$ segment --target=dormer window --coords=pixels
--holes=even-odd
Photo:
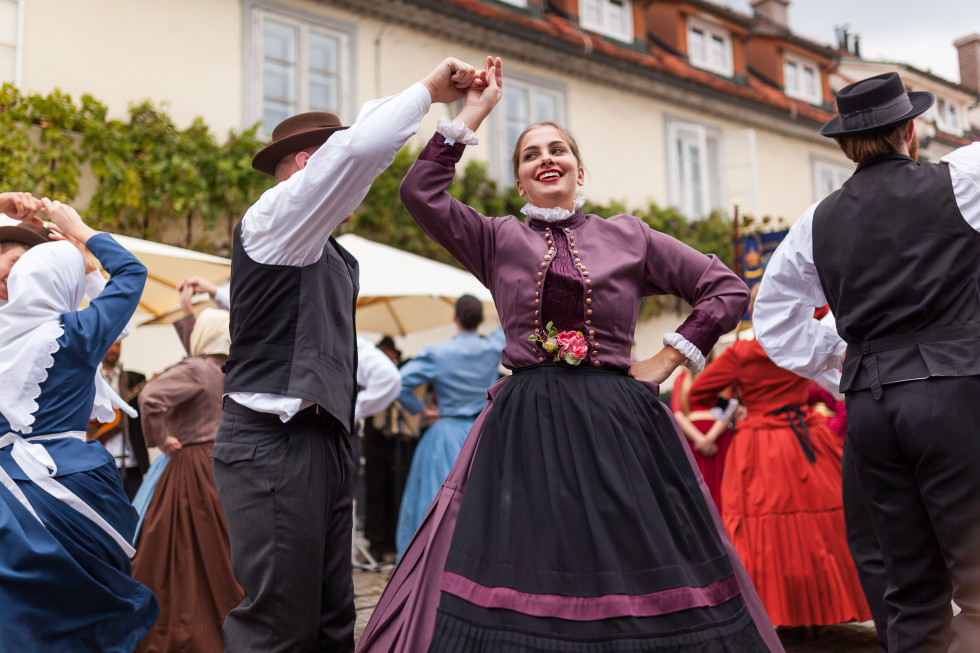
[[[633,26],[631,0],[580,0],[579,7],[580,23],[581,27],[624,42],[633,42]]]
[[[956,104],[938,97],[934,109],[936,117],[936,127],[945,132],[957,135],[962,135],[963,129],[960,107]]]
[[[822,103],[821,83],[819,67],[813,62],[790,54],[785,54],[783,73],[784,91],[788,96],[802,100],[812,104],[818,104]]]
[[[729,77],[733,75],[733,67],[732,44],[730,33],[725,30],[702,21],[692,19],[688,22],[687,37],[687,51],[689,60],[692,65]]]

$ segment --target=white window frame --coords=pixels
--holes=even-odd
[[[24,0],[0,0],[2,2],[7,5],[14,5],[16,14],[15,23],[13,30],[13,42],[0,41],[0,48],[4,48],[13,51],[13,70],[8,78],[6,71],[0,70],[0,83],[7,82],[12,82],[14,86],[20,87],[22,85],[23,43]]]
[[[811,158],[813,177],[814,202],[820,201],[841,187],[846,180],[854,173],[855,166],[813,156]]]
[[[540,120],[548,119],[562,125],[567,125],[567,92],[565,86],[546,79],[508,72],[507,91],[512,97],[518,91],[526,91],[529,97],[528,107],[532,114],[525,117],[521,129]],[[513,144],[508,142],[507,133],[508,116],[505,96],[504,100],[491,115],[490,126],[492,135],[491,140],[491,157],[490,168],[491,176],[503,185],[509,187],[514,185],[514,177],[512,167]],[[533,115],[535,94],[546,94],[556,99],[557,115],[550,118]]]
[[[309,68],[307,43],[311,31],[329,36],[339,41],[337,74],[339,83],[337,107],[331,109],[344,122],[350,122],[354,117],[354,65],[353,61],[355,26],[327,19],[317,15],[286,8],[274,4],[246,0],[245,60],[247,68],[245,78],[245,124],[249,125],[263,120],[264,104],[263,66],[264,62],[263,39],[264,20],[270,19],[296,27],[298,31],[298,49],[295,114],[310,110],[309,105],[307,72]],[[262,125],[259,134],[269,136],[274,125]]]
[[[936,127],[944,132],[956,135],[962,135],[964,131],[963,125],[965,113],[963,107],[959,103],[950,101],[945,98],[937,97],[936,102],[933,108],[936,123]]]
[[[579,22],[581,27],[624,42],[632,43],[634,39],[633,28],[633,13],[631,0],[579,0]],[[617,26],[613,24],[617,7],[621,8],[625,24]],[[597,14],[597,19],[592,18],[593,13]]]
[[[688,219],[701,219],[707,217],[713,210],[722,208],[721,203],[724,192],[723,167],[724,159],[722,130],[681,119],[668,117],[666,121],[667,136],[666,140],[668,183],[670,204]],[[693,171],[685,153],[678,152],[678,144],[681,139],[688,144],[696,146],[699,154],[697,175],[700,180],[700,188],[694,187],[687,174]]]
[[[816,62],[790,53],[784,53],[783,77],[784,85],[784,91],[788,96],[805,101],[812,104],[821,104],[823,100],[822,95],[822,83],[820,67]],[[813,74],[814,86],[812,92],[806,88],[803,82],[804,77],[803,73],[808,70]],[[797,70],[796,80],[791,80],[786,70],[791,66],[795,66]]]
[[[498,0],[498,2],[515,6],[523,8],[527,8],[527,0]]]
[[[734,59],[731,33],[722,27],[691,17],[687,23],[687,51],[689,62],[693,65],[729,77],[734,76],[733,57]],[[711,61],[710,43],[715,40],[720,46],[721,62]],[[703,47],[699,48],[692,47],[693,37],[694,32],[700,32],[703,37]]]

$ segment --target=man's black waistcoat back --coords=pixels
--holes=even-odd
[[[242,247],[240,222],[234,230],[230,299],[231,305],[230,327],[232,343],[226,369],[224,392],[267,393],[306,399],[324,408],[349,431],[352,425],[356,383],[356,351],[354,317],[358,285],[358,262],[331,237],[317,262],[304,267],[260,264],[250,258]]]
[[[951,325],[980,325],[980,235],[964,220],[957,206],[947,164],[919,163],[897,153],[862,164],[844,186],[821,202],[813,216],[813,256],[823,290],[837,322],[838,333],[849,343],[841,391],[862,389],[874,386],[870,373],[878,376],[881,384],[940,376],[980,375],[980,326],[949,336]],[[861,362],[874,356],[874,370]]]

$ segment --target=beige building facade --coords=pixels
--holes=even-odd
[[[669,53],[660,55],[634,35],[644,33],[642,3],[607,0],[567,0],[575,34],[556,28],[541,0],[471,1],[320,0],[92,0],[81,4],[56,0],[0,0],[0,16],[16,16],[16,29],[0,29],[0,57],[0,73],[24,91],[46,93],[58,87],[76,97],[87,92],[108,105],[111,117],[125,117],[128,104],[146,99],[165,105],[179,127],[201,115],[217,136],[262,120],[270,125],[288,114],[309,109],[333,110],[349,123],[366,100],[400,91],[450,54],[479,65],[488,53],[504,57],[506,76],[505,99],[479,133],[481,144],[466,155],[486,162],[493,177],[510,184],[509,151],[523,125],[545,117],[567,124],[579,140],[588,171],[586,193],[591,200],[641,208],[652,202],[697,218],[715,209],[731,214],[736,200],[742,213],[793,219],[850,174],[851,167],[833,144],[815,133],[827,101],[819,91],[810,113],[796,110],[797,100],[777,106],[765,99],[779,90],[731,95],[723,87],[728,82],[753,90],[737,70],[746,55],[738,53],[751,17],[739,17],[726,42],[735,68],[731,76],[709,71],[709,81],[689,56],[683,63],[694,73],[671,74]],[[690,39],[706,24],[710,36],[725,30],[724,16],[731,13],[707,2],[680,3]],[[436,116],[454,112],[438,106],[428,115],[412,145],[421,146],[434,128]],[[616,38],[616,24],[628,31]],[[629,15],[609,13],[623,8]]]

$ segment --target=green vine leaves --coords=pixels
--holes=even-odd
[[[0,87],[0,188],[29,191],[76,205],[94,227],[222,255],[230,253],[231,229],[247,209],[275,180],[251,169],[251,158],[262,145],[255,126],[219,140],[200,117],[183,130],[175,125],[164,107],[146,101],[129,106],[127,120],[109,119],[106,105],[86,94],[77,101],[57,90],[47,95],[23,94],[9,83]],[[451,257],[418,229],[398,198],[398,186],[419,152],[407,146],[396,155],[393,165],[375,181],[352,221],[339,229],[454,265]],[[715,254],[730,267],[734,260],[732,220],[718,211],[701,220],[689,220],[673,209],[651,204],[645,208],[630,210],[614,201],[606,205],[589,203],[584,210],[604,217],[628,212],[700,251]],[[449,193],[487,216],[519,215],[524,202],[512,187],[500,185],[480,162],[470,162],[454,182]],[[644,314],[675,305],[680,300],[652,297],[645,303]]]

